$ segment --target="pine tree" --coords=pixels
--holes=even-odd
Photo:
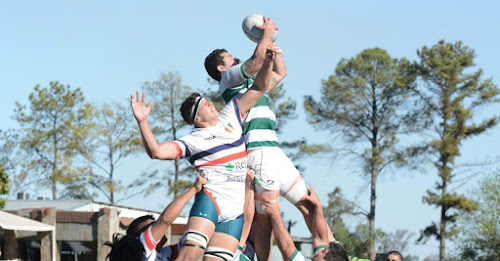
[[[370,209],[367,214],[369,229],[369,250],[371,259],[375,259],[375,222],[376,188],[377,180],[382,171],[388,166],[400,160],[402,153],[396,150],[397,135],[409,130],[415,117],[408,116],[410,112],[406,110],[405,102],[414,78],[409,61],[405,59],[392,59],[384,49],[375,48],[365,50],[353,58],[341,60],[337,65],[334,75],[322,81],[321,101],[315,101],[312,96],[305,96],[304,107],[309,115],[308,122],[318,129],[326,131],[332,134],[342,133],[347,143],[346,150],[350,153],[357,156],[363,162],[363,172],[370,177]]]
[[[27,174],[21,178],[31,178],[43,186],[50,188],[53,199],[57,199],[58,184],[69,184],[80,179],[86,166],[76,166],[74,160],[78,153],[78,147],[80,143],[85,141],[89,130],[92,108],[85,100],[83,93],[79,88],[73,89],[68,85],[64,85],[57,82],[50,82],[49,88],[43,88],[39,85],[35,86],[33,91],[29,96],[29,108],[17,102],[14,117],[20,126],[19,133],[19,144],[24,162],[22,172]]]
[[[424,104],[422,110],[428,115],[428,119],[432,125],[428,130],[432,138],[423,148],[431,158],[432,164],[436,167],[439,180],[433,190],[428,190],[423,199],[426,203],[440,208],[440,219],[438,224],[434,223],[423,231],[424,236],[434,235],[439,241],[439,260],[445,260],[445,240],[452,238],[457,234],[455,223],[459,210],[470,212],[478,208],[477,202],[449,190],[456,174],[454,172],[455,161],[460,155],[460,148],[463,141],[483,133],[497,124],[497,118],[493,116],[485,119],[481,122],[473,112],[480,107],[498,102],[499,90],[491,79],[482,80],[483,70],[473,71],[475,52],[460,42],[448,43],[442,40],[430,48],[425,46],[417,52],[420,59],[416,66],[418,71],[420,83],[415,90],[419,95]]]

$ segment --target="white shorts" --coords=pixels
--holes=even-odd
[[[307,193],[307,189],[304,180],[302,179],[294,185],[295,180],[301,175],[292,162],[279,147],[262,147],[264,148],[259,148],[248,150],[248,166],[254,169],[258,184],[265,190],[279,191],[281,196],[283,195],[293,204],[297,203],[300,198]],[[291,191],[293,192],[293,199],[287,198],[287,192]],[[296,191],[298,188],[299,192]]]

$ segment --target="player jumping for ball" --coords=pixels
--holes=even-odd
[[[255,205],[258,215],[258,223],[255,244],[255,250],[259,260],[268,260],[271,242],[271,221],[262,208],[262,199],[276,200],[280,194],[297,207],[303,215],[309,230],[311,230],[312,218],[309,214],[313,206],[303,198],[308,194],[306,185],[301,175],[292,162],[279,147],[276,131],[276,117],[270,106],[269,96],[266,94],[250,111],[245,121],[244,130],[246,144],[248,152],[248,163],[255,171],[256,182]],[[252,57],[245,62],[241,63],[224,49],[216,49],[205,58],[205,67],[209,75],[219,82],[219,92],[226,102],[245,93],[254,83],[254,75],[258,73],[263,64],[266,49],[273,46],[272,36],[278,26],[269,18],[264,16],[264,23],[257,27],[263,31],[263,37],[257,45]],[[286,75],[287,72],[283,57],[279,56],[274,62],[274,71],[275,75]],[[333,235],[329,229],[329,240],[334,241]]]

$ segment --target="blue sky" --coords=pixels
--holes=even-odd
[[[500,37],[498,33],[500,3],[493,1],[326,1],[286,1],[79,1],[0,1],[0,87],[2,91],[0,98],[0,129],[17,127],[11,119],[16,101],[26,103],[30,92],[37,83],[46,86],[53,80],[81,88],[89,101],[96,102],[123,101],[145,81],[158,79],[160,72],[179,71],[185,84],[198,88],[208,88],[207,75],[203,67],[203,59],[212,49],[224,47],[241,60],[249,58],[255,45],[241,32],[241,20],[249,14],[262,14],[272,17],[280,28],[277,43],[284,49],[289,75],[283,81],[288,95],[297,100],[299,117],[285,127],[281,140],[291,140],[304,137],[314,142],[327,142],[334,145],[341,145],[324,134],[316,132],[307,124],[302,107],[303,96],[309,94],[320,97],[321,80],[330,76],[341,57],[349,58],[367,48],[378,47],[386,49],[392,57],[415,59],[417,49],[435,44],[441,39],[451,42],[460,40],[476,51],[476,64],[484,70],[485,77],[493,77],[495,83],[499,84]],[[431,168],[425,173],[410,173],[404,170],[396,170],[380,177],[378,187],[376,226],[388,231],[407,229],[416,233],[431,222],[438,220],[438,210],[422,203],[421,199],[427,189],[437,181],[435,171]],[[346,159],[333,160],[330,156],[319,156],[301,163],[307,168],[303,175],[314,184],[323,201],[334,186],[341,186],[349,198],[368,208],[369,198],[367,182],[356,173],[356,164]],[[484,135],[464,143],[461,162],[473,161],[497,156],[499,152],[491,145],[500,143],[500,128],[498,127]],[[120,168],[123,179],[132,179],[144,168],[155,164],[144,155]],[[159,209],[169,201],[159,193],[144,200],[142,196],[123,202],[128,205]],[[409,253],[422,257],[438,253],[437,242],[431,241],[425,246],[412,246]],[[306,235],[307,230],[298,213],[286,203],[282,203],[286,216],[300,220],[293,234]],[[500,106],[496,106],[482,110],[482,116],[499,110]],[[457,189],[463,191],[474,182]],[[48,192],[40,192],[41,196],[50,196]]]

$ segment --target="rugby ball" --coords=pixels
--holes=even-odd
[[[242,27],[243,31],[248,38],[254,42],[259,43],[262,38],[263,32],[264,31],[254,26],[257,25],[261,25],[264,23],[264,19],[262,15],[254,14],[255,15],[250,15],[244,18],[243,22],[242,23]],[[274,42],[277,38],[277,31],[275,31],[273,35],[273,40]]]

